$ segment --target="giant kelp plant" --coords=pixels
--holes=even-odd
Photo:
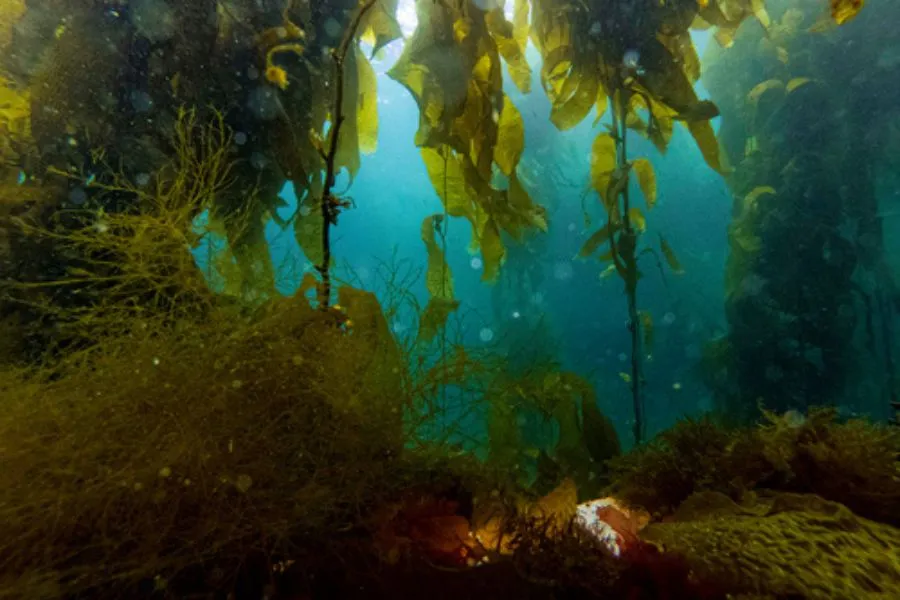
[[[709,348],[709,364],[726,411],[733,415],[754,416],[758,402],[781,411],[820,403],[847,402],[857,409],[889,416],[889,400],[898,400],[893,354],[896,350],[894,321],[898,301],[896,285],[886,264],[876,188],[879,171],[889,168],[880,157],[892,137],[888,123],[896,119],[897,63],[883,58],[895,46],[878,22],[897,7],[880,6],[837,31],[823,23],[818,2],[769,2],[774,21],[766,34],[752,27],[741,31],[728,51],[711,49],[704,81],[723,112],[722,141],[735,163],[735,172],[728,178],[735,195],[726,286],[729,334]],[[866,363],[877,364],[875,375]]]
[[[628,184],[634,171],[648,208],[655,202],[655,178],[647,160],[628,157],[628,135],[643,134],[664,150],[677,120],[685,123],[710,167],[727,170],[710,122],[718,108],[692,91],[700,70],[688,28],[715,26],[718,41],[727,46],[750,15],[776,35],[761,0],[683,0],[659,3],[515,1],[510,22],[501,3],[464,0],[418,0],[419,24],[390,75],[409,89],[422,111],[415,140],[445,211],[423,220],[425,307],[421,307],[395,263],[384,263],[383,298],[342,282],[332,271],[330,236],[341,212],[357,202],[339,191],[338,175],[354,176],[377,140],[376,80],[367,55],[400,37],[395,0],[197,0],[0,1],[2,168],[0,183],[0,315],[4,331],[0,375],[0,598],[399,598],[428,591],[438,597],[534,597],[723,598],[725,592],[782,591],[759,574],[783,571],[783,553],[768,563],[732,544],[725,560],[715,554],[721,536],[753,540],[787,522],[781,548],[825,521],[865,578],[851,583],[872,593],[889,589],[894,557],[864,565],[872,546],[897,536],[847,512],[890,523],[896,510],[895,434],[863,423],[833,424],[831,412],[776,418],[761,430],[726,431],[710,425],[686,426],[623,458],[613,425],[598,409],[594,388],[544,356],[517,364],[463,347],[448,325],[460,305],[447,261],[449,217],[468,219],[489,280],[497,279],[512,245],[548,228],[547,215],[518,174],[526,124],[502,88],[502,58],[519,90],[528,91],[531,71],[523,57],[529,37],[543,56],[541,80],[552,101],[551,123],[564,130],[611,105],[610,124],[594,143],[590,175],[608,221],[585,245],[584,256],[608,244],[605,260],[627,285],[633,347],[634,437],[641,441],[641,336],[652,322],[637,309],[638,258],[656,251],[638,245],[646,216],[632,201]],[[292,230],[314,267],[293,297],[280,297],[262,227],[270,220]],[[488,433],[459,445],[445,413],[449,395],[482,419]],[[698,511],[693,492],[727,493],[729,503],[774,491],[801,495],[749,500],[736,510],[716,497]],[[283,220],[277,194],[290,181],[298,200],[297,213]],[[401,340],[386,317],[410,312],[414,332]],[[846,21],[863,3],[832,0],[833,20]],[[652,516],[638,505],[676,519],[640,533]],[[660,257],[680,269],[671,248],[661,239]],[[722,528],[721,512],[742,513]],[[813,558],[799,578],[812,582]],[[207,249],[202,271],[192,252]],[[606,490],[622,497],[591,500]]]

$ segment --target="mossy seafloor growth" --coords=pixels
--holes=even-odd
[[[675,522],[652,525],[642,532],[643,538],[684,556],[699,578],[720,583],[728,591],[768,598],[849,599],[900,597],[900,530],[856,516],[843,505],[826,501],[817,496],[785,493],[758,496],[739,505],[719,492],[700,492],[688,499],[675,515]]]
[[[694,492],[716,491],[737,499],[755,488],[814,494],[845,505],[861,516],[898,526],[900,522],[900,432],[889,426],[856,419],[838,423],[834,409],[815,409],[806,416],[791,412],[783,416],[766,413],[767,421],[758,427],[732,430],[724,428],[709,418],[681,422],[646,446],[611,463],[614,494],[627,502],[639,505],[660,516],[669,515]]]

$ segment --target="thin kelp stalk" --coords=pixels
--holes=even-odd
[[[367,12],[373,8],[377,0],[368,0],[360,9],[350,23],[338,48],[332,51],[335,68],[335,89],[334,106],[332,111],[328,150],[325,157],[326,167],[325,182],[321,205],[322,224],[322,263],[316,267],[322,279],[319,294],[319,308],[329,309],[331,294],[330,265],[331,260],[330,233],[331,226],[336,224],[340,210],[348,204],[332,193],[335,184],[336,174],[335,162],[339,146],[339,134],[345,118],[343,112],[344,90],[344,69],[347,53],[355,37],[361,21]]]
[[[622,230],[618,244],[612,244],[622,261],[623,275],[627,297],[629,318],[628,327],[631,334],[631,386],[634,417],[633,430],[634,441],[637,446],[643,439],[644,420],[641,387],[643,383],[641,359],[641,323],[637,305],[637,273],[636,254],[637,234],[630,215],[629,174],[630,166],[627,161],[626,93],[622,90],[614,96],[613,118],[616,143],[616,170],[623,181],[617,186],[622,203]],[[609,198],[611,203],[618,204],[619,198]]]
[[[448,385],[447,376],[447,325],[445,321],[441,330],[441,362],[443,363],[442,376],[442,408],[446,410],[447,402],[447,389]],[[447,236],[449,225],[449,215],[447,206],[447,202],[443,202],[443,215],[440,228],[438,232],[441,242],[441,251],[445,258],[447,254]],[[446,257],[441,263],[441,291],[442,297],[447,297],[447,285],[448,277]],[[448,198],[448,175],[447,171],[448,153],[444,153],[443,182],[443,198]]]

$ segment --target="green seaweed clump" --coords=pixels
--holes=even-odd
[[[734,465],[731,448],[737,437],[736,433],[723,427],[708,416],[695,420],[683,420],[647,444],[609,462],[612,494],[630,504],[641,506],[653,513],[668,514],[696,491],[713,489],[731,495],[748,486],[733,479],[742,466]]]
[[[784,415],[766,413],[766,422],[756,427],[729,429],[708,418],[680,423],[644,447],[610,462],[614,494],[627,502],[639,505],[655,513],[668,514],[692,494],[699,491],[717,491],[737,500],[755,488],[814,494],[845,505],[861,516],[894,525],[900,523],[900,468],[896,459],[900,451],[900,434],[893,428],[858,419],[840,422],[834,409],[814,409],[806,416],[791,412]]]

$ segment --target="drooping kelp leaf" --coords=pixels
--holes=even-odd
[[[574,74],[570,74],[554,98],[552,96],[551,122],[559,129],[564,131],[573,127],[582,121],[590,112],[596,102],[599,86],[597,79],[591,76],[578,77]]]
[[[448,146],[443,146],[437,149],[426,147],[421,148],[421,154],[433,186],[450,216],[468,218],[474,223],[474,207],[476,200],[470,192],[465,179],[463,164],[465,159],[457,154]]]
[[[402,30],[396,18],[397,0],[376,0],[375,4],[363,17],[359,25],[359,38],[372,46],[371,56],[375,55],[382,47],[391,42],[402,37]],[[368,0],[359,0],[360,7]]]
[[[631,207],[628,212],[630,224],[633,229],[640,233],[646,231],[647,224],[645,214],[637,207]]]
[[[576,0],[533,0],[531,34],[543,60],[542,82],[553,107],[552,120],[560,128],[570,128],[589,112],[588,97],[593,96],[600,113],[606,104],[599,97],[613,97],[619,90],[626,94],[626,125],[652,140],[660,151],[666,150],[674,120],[682,121],[689,127],[707,163],[722,174],[727,171],[726,162],[708,122],[719,113],[714,103],[697,98],[693,85],[699,74],[699,61],[688,31],[692,23],[702,27],[726,28],[731,35],[746,17],[753,15],[766,27],[770,26],[763,2],[756,0],[714,0],[701,4],[689,1],[652,3],[641,8],[641,19],[634,19],[629,3],[593,3]],[[631,105],[635,96],[640,98],[641,107]],[[639,111],[650,112],[646,122]],[[698,19],[698,10],[704,19]]]
[[[526,232],[536,229],[545,233],[549,230],[546,211],[543,206],[534,202],[517,175],[513,174],[510,178],[508,188],[505,193],[506,201],[494,205],[494,213],[500,222],[501,228],[518,241],[522,241]]]
[[[613,224],[611,225],[604,225],[588,238],[582,246],[578,255],[583,258],[589,257],[602,245],[606,243],[610,240],[610,236],[619,230],[620,224]]]
[[[788,94],[812,81],[811,78],[805,77],[800,77],[789,80],[785,87],[785,89]]]
[[[514,0],[513,19],[514,38],[524,54],[527,45],[529,34],[529,14],[530,6],[528,0]]]
[[[694,138],[707,164],[720,174],[727,174],[729,171],[728,162],[711,125],[708,121],[695,121],[688,124],[689,131]]]
[[[659,236],[660,242],[660,248],[669,266],[674,273],[679,274],[684,273],[684,270],[674,251],[662,235]]]
[[[755,207],[757,202],[760,197],[766,194],[776,194],[776,190],[769,186],[758,186],[745,195],[743,203],[743,210],[747,211],[751,210]]]
[[[421,227],[421,237],[426,246],[428,262],[425,279],[426,289],[432,298],[450,299],[454,297],[453,281],[452,274],[446,260],[443,249],[438,245],[435,237],[436,229],[445,226],[442,213],[424,218]]]
[[[367,60],[359,50],[348,52],[344,65],[344,85],[343,106],[342,110],[344,117],[339,136],[336,163],[339,168],[346,169],[352,181],[359,169],[360,163],[360,156],[359,121],[356,117],[358,111],[365,99],[360,94],[360,82],[359,77],[360,69],[359,62]],[[375,130],[377,136],[377,116],[376,118]],[[371,91],[369,95],[370,100],[374,95]]]
[[[324,222],[321,209],[321,199],[308,197],[303,202],[294,219],[294,231],[298,244],[309,261],[316,265],[321,265],[324,259],[323,240],[322,235]]]
[[[508,97],[504,97],[498,125],[498,136],[494,151],[494,160],[504,174],[510,176],[513,172],[521,157],[525,143],[524,124],[520,113]]]
[[[831,15],[833,19],[838,25],[842,25],[854,18],[861,11],[864,6],[864,0],[830,0]]]
[[[771,90],[780,90],[784,89],[784,83],[776,79],[769,79],[758,84],[751,89],[747,96],[748,101],[752,103],[757,103],[762,96],[767,92]]]
[[[616,142],[610,134],[605,133],[597,136],[593,142],[591,156],[591,182],[594,189],[601,197],[605,205],[609,206],[615,203],[615,197],[607,197],[610,184],[616,171]]]
[[[492,282],[496,281],[501,267],[505,258],[506,251],[501,239],[499,230],[494,220],[490,218],[481,231],[479,242],[483,261],[483,266],[482,281]]]
[[[377,89],[376,75],[372,66],[358,47],[356,53],[358,83],[357,124],[359,150],[368,154],[375,152],[377,145],[378,130]]]
[[[418,343],[426,344],[435,338],[445,325],[450,315],[459,307],[459,300],[433,297],[428,302],[420,317],[417,339]]]
[[[546,216],[513,177],[525,143],[521,116],[503,92],[501,65],[497,45],[507,42],[518,49],[514,28],[499,12],[479,10],[467,0],[417,0],[418,27],[389,75],[407,88],[416,100],[421,114],[415,143],[421,147],[431,181],[451,216],[468,218],[473,228],[472,252],[482,251],[485,268],[482,279],[494,281],[505,254],[500,231],[519,239],[528,227],[546,228]],[[499,189],[491,185],[496,169],[511,179],[508,189]]]
[[[632,162],[632,168],[636,175],[647,205],[648,209],[652,209],[656,203],[657,187],[655,173],[650,161],[641,157]]]
[[[516,25],[507,21],[502,8],[497,8],[487,13],[486,20],[488,29],[496,44],[499,52],[507,64],[510,76],[517,88],[524,93],[529,93],[531,86],[531,70],[525,58],[525,46],[517,40]],[[525,4],[526,32],[527,36],[527,4]],[[521,7],[517,6],[516,11]]]

